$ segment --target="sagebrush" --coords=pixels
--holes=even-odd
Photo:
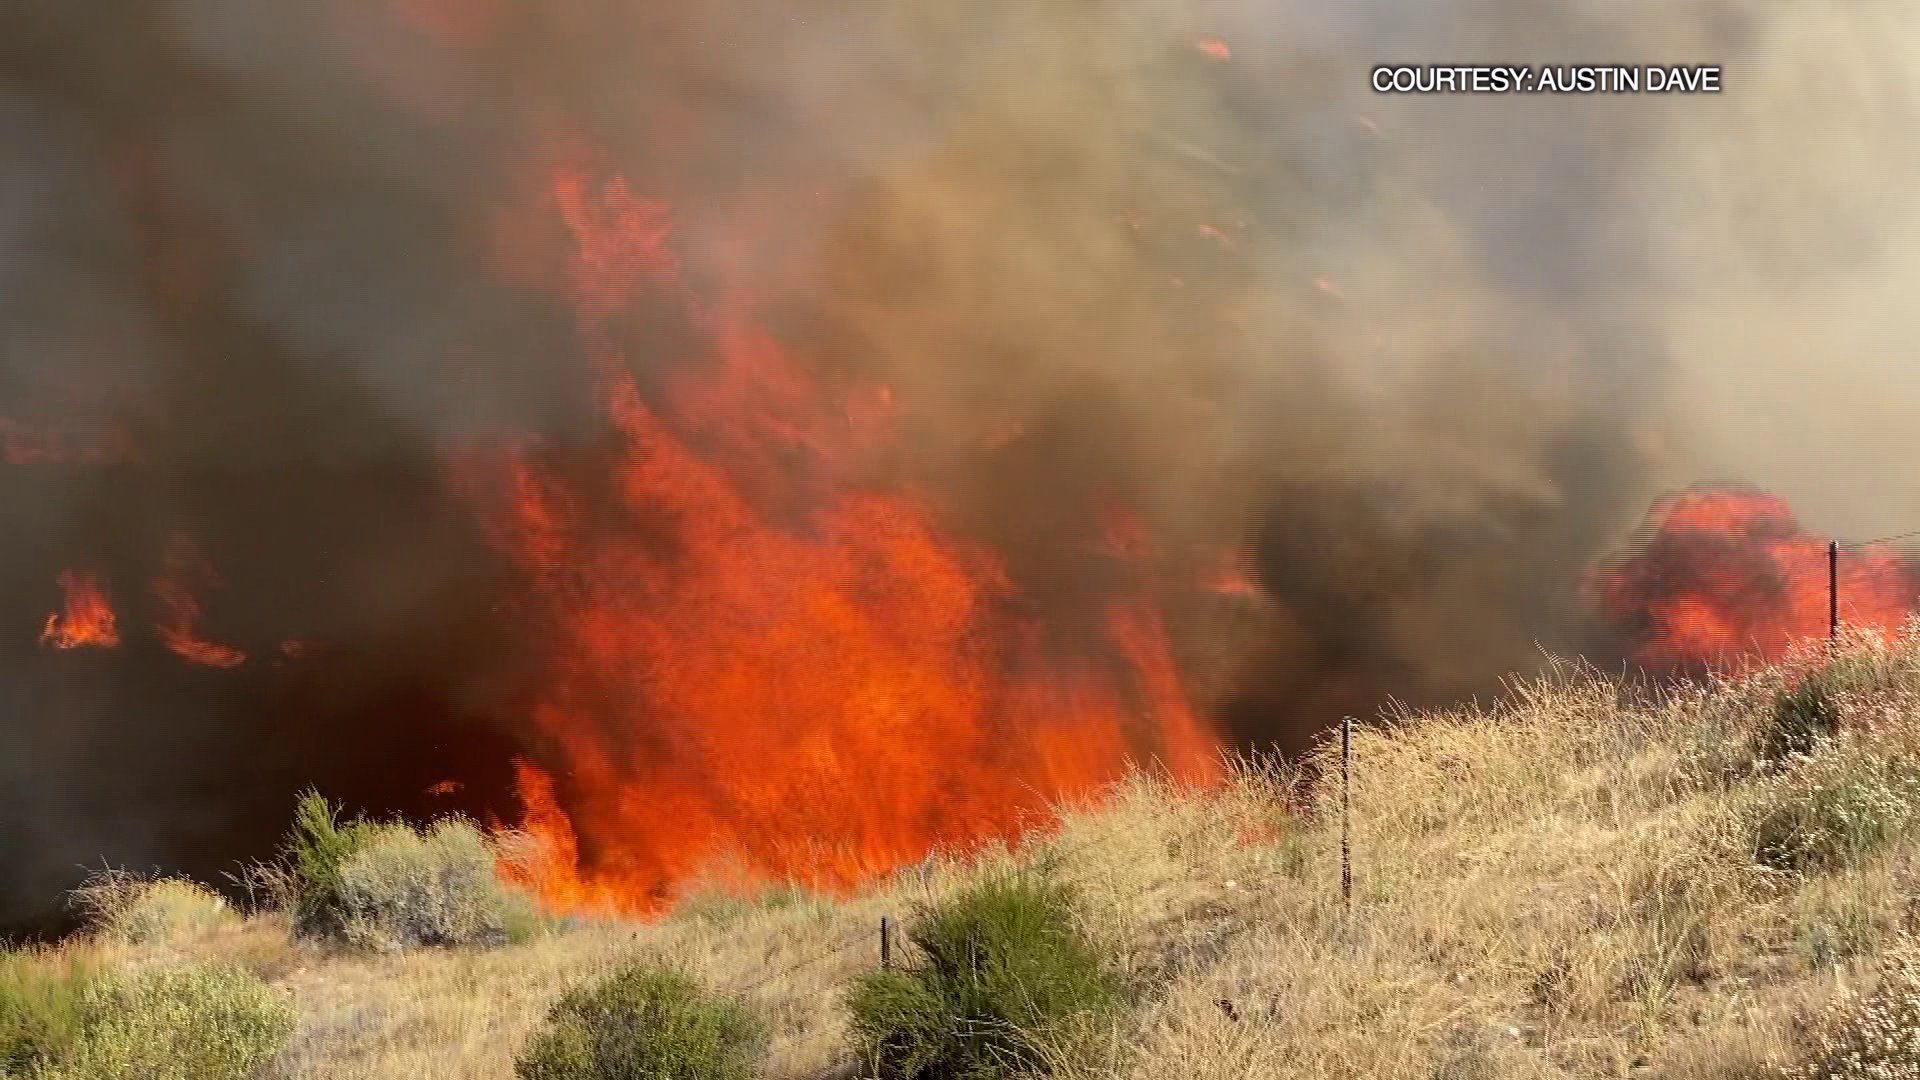
[[[515,1063],[516,1076],[527,1080],[750,1080],[767,1046],[767,1026],[740,1002],[707,994],[688,974],[668,969],[636,965],[566,994],[550,1011],[545,1028],[534,1037]]]
[[[338,940],[359,947],[390,951],[426,946],[498,945],[525,940],[545,925],[532,898],[501,877],[502,848],[474,824],[458,817],[441,819],[422,831],[402,822],[373,822],[360,818],[343,820],[338,810],[315,792],[302,796],[278,867],[265,874],[291,911],[297,932],[306,937]]]
[[[387,950],[450,945],[502,945],[519,936],[538,919],[533,900],[499,878],[495,847],[477,827],[460,819],[444,819],[421,833],[406,827],[388,827],[377,832],[341,864],[334,889],[337,908],[334,919],[344,940],[356,946]]]
[[[1784,770],[1755,787],[1750,825],[1755,856],[1763,866],[1800,874],[1832,871],[1851,865],[1907,834],[1920,820],[1920,761],[1890,740],[1846,733],[1820,745],[1812,754],[1793,758]]]
[[[885,1080],[982,1080],[1046,1068],[1054,1042],[1074,1019],[1106,1011],[1120,1001],[1122,991],[1080,929],[1073,892],[1044,868],[989,877],[966,891],[921,911],[907,933],[917,955],[905,968],[873,972],[856,981],[849,1000],[853,1029],[868,1064]]]

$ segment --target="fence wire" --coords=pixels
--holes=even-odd
[[[735,993],[752,994],[779,980],[835,958],[857,948],[867,951],[875,968],[881,965],[880,922],[876,917],[871,924],[848,934],[822,949],[762,974],[758,979],[735,986]],[[1107,842],[1107,836],[1089,836],[1069,845],[1058,832],[1031,836],[1030,845],[1048,858],[1079,858]],[[892,922],[891,949],[893,966],[900,968],[903,955],[912,949],[912,941],[898,912],[889,911],[885,917]],[[1204,916],[1175,916],[1169,923],[1203,922]],[[897,877],[903,877],[915,869],[911,865],[898,872]]]
[[[859,945],[865,944],[876,948],[874,955],[877,961],[878,955],[875,936],[878,932],[877,925],[872,929],[863,929],[848,935],[826,949],[767,973],[760,978],[739,988],[741,993],[752,993],[777,980],[804,970],[822,962],[836,957]]]

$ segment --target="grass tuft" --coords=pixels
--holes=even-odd
[[[26,1075],[29,1070],[64,1058],[81,1037],[89,988],[103,977],[91,964],[76,956],[39,950],[0,950],[0,1076]]]

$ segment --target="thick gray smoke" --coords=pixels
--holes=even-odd
[[[693,288],[759,296],[763,322],[828,379],[883,380],[904,412],[900,453],[875,469],[938,494],[956,529],[1005,553],[1031,604],[1064,627],[1108,586],[1093,548],[1105,506],[1137,507],[1166,551],[1167,598],[1198,693],[1240,739],[1294,745],[1339,712],[1489,692],[1502,674],[1584,645],[1578,582],[1659,490],[1706,475],[1755,480],[1804,503],[1813,526],[1888,532],[1920,523],[1890,450],[1915,422],[1900,297],[1920,265],[1909,213],[1919,18],[1899,6],[1469,0],[1443,5],[1151,0],[877,4],[811,12],[772,2],[361,0],[345,4],[162,0],[110,18],[77,5],[17,4],[0,13],[0,430],[9,529],[0,539],[0,920],[40,910],[83,860],[210,867],[265,844],[297,785],[389,809],[450,772],[483,794],[515,746],[512,631],[493,612],[503,569],[446,484],[447,447],[502,432],[535,432],[589,453],[597,431],[568,310],[533,279],[556,268],[554,240],[507,226],[559,145],[590,145],[639,192],[668,201]],[[143,588],[178,535],[190,535],[225,579],[205,600],[207,632],[256,656],[238,673],[188,670],[132,632],[119,652],[51,655],[37,640],[62,568],[97,567],[132,629],[152,620]],[[1718,97],[1380,97],[1368,70],[1385,62],[1720,63],[1728,90]],[[1197,596],[1181,582],[1220,548],[1246,551],[1266,598]],[[642,384],[699,352],[668,312],[634,319]],[[324,659],[279,678],[272,650],[290,639],[326,643]]]

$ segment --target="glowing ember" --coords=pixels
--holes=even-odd
[[[120,642],[115,616],[106,590],[95,574],[69,570],[59,574],[58,581],[64,595],[64,610],[49,615],[40,638],[41,644],[63,649],[87,647],[112,648]]]
[[[1085,655],[1066,655],[1032,619],[1013,615],[1014,587],[992,554],[942,535],[932,511],[911,493],[866,490],[850,479],[864,449],[883,442],[894,410],[884,391],[826,392],[742,316],[702,305],[681,282],[663,207],[632,195],[618,179],[596,186],[580,171],[558,176],[552,196],[574,242],[573,293],[609,420],[621,443],[610,465],[630,527],[610,528],[529,445],[509,449],[466,475],[478,495],[508,479],[512,504],[493,515],[498,537],[532,582],[523,607],[550,635],[549,680],[534,713],[551,769],[519,765],[524,828],[544,841],[547,857],[532,878],[552,905],[650,910],[670,901],[675,886],[724,859],[759,878],[843,889],[944,847],[963,847],[1046,823],[1049,803],[1118,780],[1132,760],[1156,759],[1178,779],[1202,783],[1217,777],[1217,741],[1188,704],[1157,610],[1143,599],[1115,598]],[[683,305],[717,354],[699,374],[668,386],[671,419],[642,398],[625,368],[616,317],[647,295]],[[1110,557],[1144,551],[1144,529],[1120,513],[1109,515]]]
[[[1218,559],[1214,568],[1203,578],[1202,588],[1221,595],[1252,599],[1263,595],[1263,590],[1241,556],[1230,553]]]
[[[1593,581],[1599,614],[1627,640],[1633,660],[1651,670],[1695,670],[1707,667],[1733,668],[1781,659],[1798,644],[1826,637],[1829,625],[1828,541],[1804,532],[1785,501],[1765,493],[1725,488],[1701,488],[1667,499],[1649,514],[1646,539],[1626,558],[1602,570]],[[1839,565],[1840,617],[1845,626],[1893,632],[1920,606],[1920,564],[1911,553],[1884,546],[1858,548],[1841,545]]]
[[[1222,247],[1230,249],[1236,247],[1234,240],[1219,228],[1211,224],[1203,223],[1197,227],[1198,234],[1218,244]]]
[[[465,49],[477,49],[491,41],[498,31],[503,14],[501,5],[490,0],[399,0],[395,9],[407,22],[446,44]]]
[[[1213,59],[1224,62],[1230,60],[1232,56],[1232,51],[1228,43],[1217,37],[1205,37],[1195,43],[1196,49]]]
[[[128,460],[134,455],[123,433],[113,431],[88,435],[77,432],[34,426],[0,414],[0,463],[18,466],[51,465],[71,463],[99,464]]]
[[[57,434],[36,430],[8,417],[0,416],[0,460],[11,465],[29,465],[59,462],[67,457],[63,441]]]

